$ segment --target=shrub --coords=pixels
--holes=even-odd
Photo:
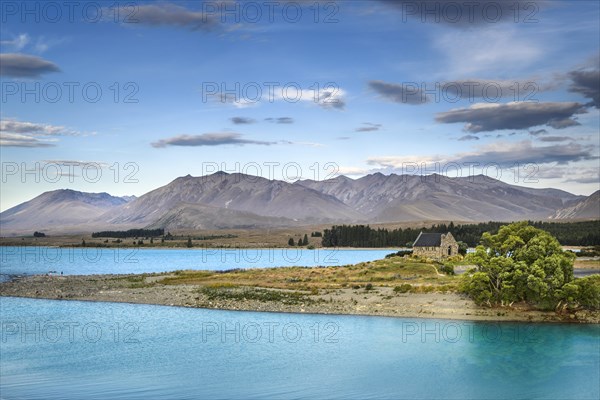
[[[402,250],[395,253],[391,253],[386,255],[385,258],[400,257],[402,257],[406,255],[412,255],[412,250],[407,251],[403,250]]]
[[[394,292],[399,293],[406,293],[411,291],[412,289],[412,285],[410,284],[402,284],[402,285],[394,287]]]
[[[459,254],[457,255],[451,256],[447,258],[447,261],[452,263],[453,262],[460,262],[464,260],[464,256]]]
[[[460,291],[469,295],[477,305],[487,305],[491,306],[492,293],[490,289],[490,279],[486,273],[482,272],[476,272],[470,278],[468,275],[464,275],[459,288]]]
[[[447,275],[455,275],[454,269],[453,266],[449,265],[443,265],[440,269],[441,272]]]
[[[577,257],[593,257],[600,256],[600,246],[593,246],[595,247],[590,247],[583,249],[579,252],[575,253]]]
[[[367,283],[369,284],[366,284],[365,289],[366,290],[368,291],[373,289],[373,285],[371,283]]]
[[[587,277],[577,279],[561,287],[560,300],[566,303],[568,307],[573,308],[581,307],[594,310],[600,310],[600,275],[592,275]]]

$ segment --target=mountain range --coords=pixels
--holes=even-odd
[[[260,228],[283,227],[328,223],[381,223],[415,221],[507,221],[527,219],[600,219],[600,191],[588,196],[580,196],[556,189],[535,189],[511,185],[482,175],[454,178],[434,174],[429,176],[371,174],[358,179],[341,176],[324,181],[302,180],[292,183],[236,173],[218,173],[201,177],[184,176],[141,196],[114,197],[106,193],[87,193],[70,190],[58,190],[46,192],[31,200],[0,213],[0,226],[3,236],[41,230],[53,232],[87,232],[107,229],[152,228],[205,230],[210,229]]]

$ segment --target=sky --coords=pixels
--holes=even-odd
[[[557,188],[586,196],[599,189],[600,105],[600,3],[596,1],[298,1],[85,2],[3,1],[0,5],[0,150],[2,169],[0,207],[3,211],[49,190],[65,189],[139,196],[184,175],[201,176],[221,170],[286,180],[332,178],[343,174],[355,179],[370,173],[444,174],[451,177],[483,174],[518,186]]]

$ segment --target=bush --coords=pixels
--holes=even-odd
[[[457,255],[456,255],[448,257],[446,261],[451,262],[460,262],[464,260],[464,256],[459,254]]]
[[[391,253],[386,255],[385,258],[400,257],[402,257],[406,255],[412,255],[412,250],[406,251],[407,250],[402,250],[395,253]]]
[[[368,291],[373,289],[373,285],[371,283],[368,283],[367,285],[366,283],[365,290]]]
[[[410,284],[402,284],[402,285],[394,287],[394,292],[399,293],[406,293],[411,291],[412,289],[412,285]]]
[[[449,265],[444,265],[440,267],[440,272],[441,272],[447,275],[455,275],[454,269],[453,266]]]
[[[580,251],[576,253],[575,253],[577,257],[593,257],[600,256],[600,246],[595,246],[593,247],[585,248]]]
[[[470,278],[468,275],[464,275],[459,288],[460,291],[470,296],[477,305],[486,305],[491,306],[492,293],[490,289],[490,279],[486,273],[482,272],[476,272]]]
[[[592,275],[587,277],[576,279],[562,287],[560,296],[560,300],[566,303],[569,308],[576,308],[581,307],[594,310],[600,310],[600,275]]]

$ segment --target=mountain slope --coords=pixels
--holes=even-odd
[[[337,221],[351,222],[364,220],[363,216],[334,197],[313,190],[305,187],[284,182],[240,174],[217,173],[209,176],[199,177],[186,176],[178,178],[166,185],[150,192],[102,216],[98,221],[111,224],[129,224],[148,225],[156,222],[183,205],[199,205],[244,212],[266,217],[284,218],[293,221],[301,221],[305,223],[315,223]],[[237,224],[236,219],[240,214],[229,213],[227,217],[229,221],[222,221],[223,225]],[[189,219],[189,226],[202,225],[202,221]],[[183,224],[180,213],[178,224]],[[190,209],[186,215],[192,216]],[[198,213],[198,218],[206,213]]]
[[[253,213],[197,204],[180,203],[178,206],[170,210],[156,221],[146,227],[150,229],[161,228],[168,230],[186,229],[199,230],[232,229],[248,229],[282,227],[287,227],[299,224],[289,219],[278,217],[271,217],[261,216]]]
[[[550,218],[560,220],[571,219],[600,219],[600,190],[568,207],[560,209]]]
[[[3,232],[25,232],[37,230],[73,228],[87,224],[108,211],[127,203],[126,199],[112,196],[106,193],[87,193],[66,189],[62,189],[43,193],[31,200],[0,213],[0,227]]]
[[[175,229],[224,229],[290,226],[327,223],[362,223],[440,220],[473,221],[538,219],[600,218],[598,210],[598,192],[588,198],[555,189],[534,189],[512,185],[480,175],[466,178],[450,178],[438,175],[421,176],[372,174],[355,180],[342,176],[325,181],[302,180],[293,184],[252,176],[219,172],[205,177],[184,176],[139,197],[114,197],[104,193],[96,194],[63,190],[48,192],[0,214],[2,233],[30,233],[34,230],[88,231],[140,227]]]
[[[482,175],[463,178],[450,178],[436,174],[427,176],[393,175],[387,176],[377,173],[354,180],[344,177],[339,177],[326,181],[305,180],[295,183],[335,197],[367,216],[371,221],[382,222],[419,220],[445,220],[450,219],[480,221],[485,220],[507,220],[527,218],[537,218],[544,219],[569,202],[580,198],[567,192],[554,189],[532,189],[511,185]]]

